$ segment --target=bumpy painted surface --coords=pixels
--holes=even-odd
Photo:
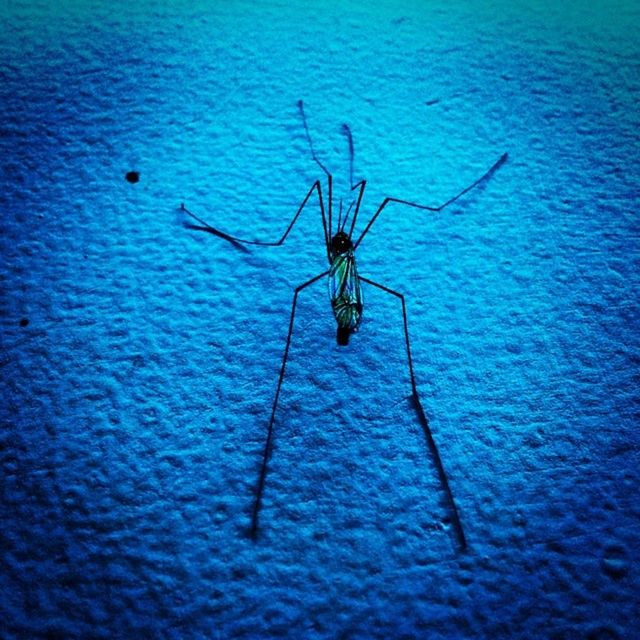
[[[361,3],[195,3],[131,2],[12,2],[0,6],[1,412],[0,636],[4,638],[633,638],[640,630],[638,385],[640,268],[638,251],[639,87],[639,15],[635,2],[505,3],[386,2],[373,11]],[[253,494],[295,286],[327,268],[317,207],[310,205],[282,248],[241,250],[219,238],[186,228],[178,210],[180,201],[229,233],[275,240],[316,177],[295,104],[303,97],[317,151],[343,190],[348,188],[348,155],[340,124],[350,123],[356,150],[355,177],[368,179],[362,225],[385,195],[439,204],[508,150],[511,158],[487,184],[438,216],[390,205],[357,251],[359,273],[406,294],[418,386],[464,523],[470,550],[457,554],[440,485],[411,406],[398,300],[367,286],[365,321],[346,349],[338,348],[324,281],[308,288],[300,299],[256,545],[247,538]],[[124,180],[128,171],[139,171],[138,183]]]

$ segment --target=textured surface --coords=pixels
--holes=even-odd
[[[179,3],[69,2],[57,7],[11,0],[0,7],[0,165],[2,328],[0,635],[4,638],[633,638],[639,628],[638,380],[640,283],[638,229],[640,42],[636,2],[557,3],[386,3],[374,12],[357,3]],[[400,309],[394,298],[367,286],[365,321],[347,349],[338,348],[324,281],[310,287],[301,297],[256,545],[248,537],[252,499],[295,286],[326,268],[317,206],[311,202],[284,247],[241,251],[219,238],[186,228],[177,208],[181,202],[230,233],[271,240],[280,234],[317,174],[295,106],[304,97],[315,146],[344,194],[349,160],[340,124],[350,122],[355,139],[357,176],[368,179],[362,223],[386,194],[436,205],[483,172],[506,149],[511,159],[483,186],[438,216],[391,204],[358,250],[359,273],[406,294],[417,381],[470,544],[466,554],[457,552],[442,489],[410,404]],[[131,169],[141,173],[137,185],[123,179]]]

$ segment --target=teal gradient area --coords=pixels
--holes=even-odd
[[[0,637],[7,640],[66,638],[427,639],[634,638],[638,628],[640,509],[639,502],[640,229],[638,225],[640,161],[640,9],[635,2],[381,2],[375,8],[364,2],[11,2],[0,5],[0,557]],[[318,178],[328,212],[326,175],[313,159],[297,105],[302,99],[315,154],[333,176],[333,212],[352,201],[347,123],[354,142],[354,181],[367,181],[354,234],[358,238],[385,198],[392,198],[355,251],[364,300],[363,320],[347,346],[339,346],[325,277],[300,291],[275,419],[256,540],[250,536],[257,486],[296,288],[328,269],[324,230],[315,192],[280,247],[230,243],[229,236],[259,241],[278,240]],[[411,393],[401,300],[387,290],[404,295],[416,386],[437,452],[431,447]],[[509,159],[470,192],[439,212],[403,205],[403,201],[436,208],[484,174],[506,152]],[[462,550],[447,486],[453,496],[468,547]],[[181,203],[221,233],[210,233],[180,208]]]

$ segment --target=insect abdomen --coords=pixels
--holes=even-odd
[[[338,339],[341,344],[345,344],[349,334],[357,329],[361,321],[363,308],[363,298],[355,263],[355,259],[352,250],[334,257],[329,273],[329,293],[333,311],[339,328]],[[342,334],[343,341],[339,340]]]
[[[335,317],[337,322],[340,327],[354,331],[358,326],[360,322],[362,313],[362,305],[351,301],[342,296],[337,299],[332,301],[332,305]]]

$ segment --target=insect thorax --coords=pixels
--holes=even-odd
[[[347,234],[343,231],[339,231],[332,237],[330,250],[332,261],[336,257],[349,251],[353,252],[353,243]]]

